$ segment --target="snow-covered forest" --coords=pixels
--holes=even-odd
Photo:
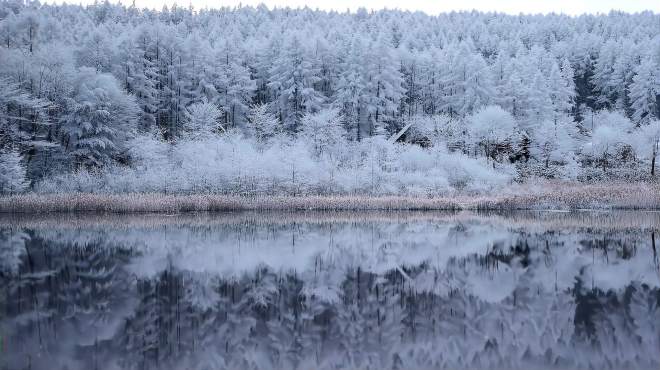
[[[558,15],[511,15],[471,12],[434,15],[397,11],[324,12],[307,9],[269,9],[264,6],[214,9],[166,8],[158,11],[105,3],[88,6],[64,5],[54,6],[14,0],[0,2],[0,192],[137,192],[261,194],[438,194],[456,191],[487,191],[536,178],[582,181],[648,181],[657,176],[656,161],[660,137],[660,15],[651,13],[570,16]]]

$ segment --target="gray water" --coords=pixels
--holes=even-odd
[[[263,213],[106,216],[100,215],[0,216],[0,369],[428,369],[432,368],[513,369],[657,369],[660,365],[660,270],[658,264],[660,213],[647,212],[518,212],[503,214],[403,212],[399,213],[364,212],[360,213]]]

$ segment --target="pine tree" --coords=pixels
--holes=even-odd
[[[562,61],[560,68],[561,68],[561,74],[564,81],[565,85],[564,85],[566,93],[565,98],[567,98],[570,103],[570,106],[567,113],[571,113],[575,106],[577,94],[575,82],[575,72],[569,60],[565,58]]]
[[[437,49],[434,48],[420,56],[422,59],[420,69],[420,78],[422,81],[421,86],[419,86],[420,92],[420,99],[423,111],[428,114],[433,115],[437,113],[438,109],[438,101],[440,100],[442,92],[439,83],[440,81],[439,64],[437,60],[440,56]]]

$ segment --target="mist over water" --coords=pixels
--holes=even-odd
[[[118,215],[0,216],[0,369],[378,369],[479,368],[569,369],[602,368],[655,369],[660,366],[660,272],[657,251],[660,246],[660,212],[615,212],[513,212],[507,213],[359,212],[235,213],[170,215]]]

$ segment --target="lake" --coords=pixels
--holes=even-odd
[[[627,211],[595,212],[545,212],[494,213],[448,212],[328,212],[113,215],[80,214],[0,216],[0,369],[482,369],[656,369],[660,367],[660,271],[657,250],[660,246],[660,212]]]

